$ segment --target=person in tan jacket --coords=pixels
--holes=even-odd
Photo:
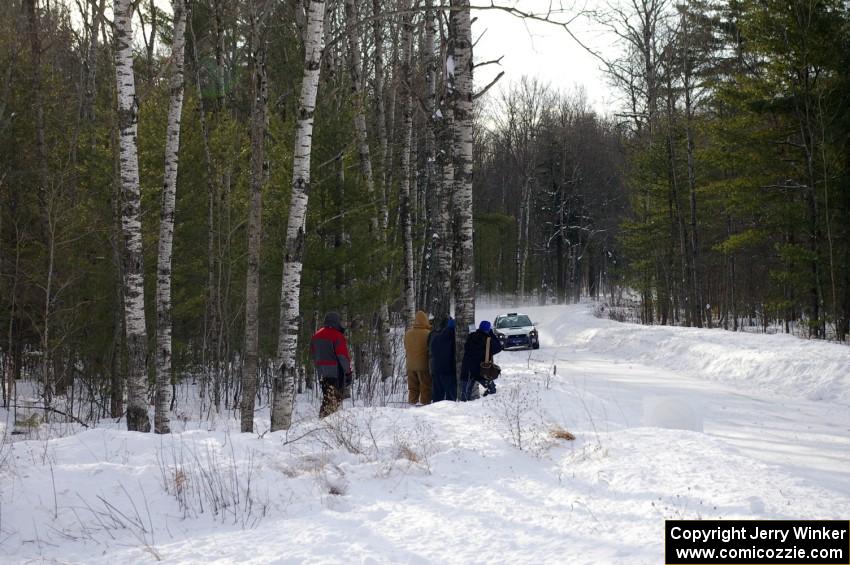
[[[431,326],[425,312],[417,311],[413,325],[404,335],[404,344],[406,356],[406,366],[408,378],[408,401],[410,405],[423,404],[430,404],[432,400],[432,380],[429,369],[428,342]]]

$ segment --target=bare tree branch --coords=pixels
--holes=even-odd
[[[480,91],[472,96],[474,100],[485,94],[492,86],[496,84],[497,81],[503,77],[506,71],[501,71],[491,82]]]

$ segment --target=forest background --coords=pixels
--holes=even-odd
[[[609,32],[618,55],[596,54],[621,102],[600,114],[578,90],[563,93],[532,77],[508,77],[497,91],[498,62],[473,59],[475,5],[468,2],[207,0],[175,1],[170,11],[153,2],[12,0],[0,5],[0,358],[4,406],[15,403],[15,380],[35,378],[45,408],[70,391],[74,417],[85,421],[126,415],[130,429],[146,429],[148,402],[157,404],[154,429],[167,432],[170,389],[183,379],[194,379],[206,409],[240,409],[248,426],[256,398],[275,403],[271,427],[287,427],[294,392],[313,385],[305,345],[327,310],[339,310],[349,323],[360,396],[370,402],[399,381],[392,337],[420,307],[444,319],[453,303],[459,319],[472,323],[475,295],[509,296],[518,303],[566,303],[588,296],[610,303],[612,315],[651,323],[787,331],[808,337],[847,341],[850,318],[850,20],[847,1],[701,0],[633,0],[544,12],[488,4],[478,7],[550,23],[553,33],[572,33],[564,14],[574,10]],[[471,85],[480,68],[489,80]],[[134,185],[131,148],[138,160]]]

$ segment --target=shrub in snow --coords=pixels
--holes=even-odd
[[[268,495],[261,496],[251,487],[255,470],[254,453],[249,450],[246,457],[237,458],[232,442],[228,442],[230,446],[229,453],[223,454],[219,452],[219,445],[207,442],[200,446],[193,441],[171,441],[170,448],[163,446],[156,455],[163,489],[176,499],[184,518],[195,518],[207,512],[224,522],[229,520],[244,527],[254,527],[266,514],[269,506]]]
[[[396,459],[404,459],[412,465],[422,466],[429,474],[431,470],[430,458],[437,451],[434,441],[435,433],[432,427],[422,420],[417,419],[415,425],[411,428],[405,428],[396,431],[393,440],[394,455]]]
[[[151,554],[157,562],[162,558],[154,548],[156,540],[151,512],[147,502],[147,498],[140,483],[138,501],[123,485],[119,485],[124,499],[113,500],[101,495],[96,495],[96,501],[90,501],[77,494],[83,506],[72,511],[78,523],[56,531],[66,538],[74,540],[82,539],[102,544],[106,539],[115,540],[121,531],[126,531],[136,540],[144,551]]]
[[[489,396],[486,400],[488,411],[487,419],[495,430],[499,432],[505,440],[518,449],[539,454],[548,447],[551,440],[543,409],[541,405],[540,383],[527,382],[520,385],[506,386],[499,388],[497,394]]]
[[[375,414],[372,409],[352,410],[342,409],[328,416],[322,420],[322,433],[319,438],[328,448],[335,449],[340,447],[355,455],[363,455],[369,458],[375,458],[379,449],[374,431],[374,418]]]

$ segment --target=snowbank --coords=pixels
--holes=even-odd
[[[15,442],[11,449],[12,463],[0,472],[3,518],[0,542],[6,564],[56,560],[65,563],[339,563],[659,563],[662,553],[661,525],[666,518],[841,518],[850,501],[846,494],[800,478],[794,466],[767,465],[708,433],[643,427],[605,432],[586,420],[570,427],[579,438],[572,442],[552,439],[519,449],[509,428],[517,412],[510,391],[535,391],[519,381],[529,375],[508,374],[498,394],[470,404],[442,403],[418,409],[349,409],[324,421],[305,421],[290,433],[257,434],[196,430],[161,437],[112,429],[92,430],[56,440]],[[548,404],[576,413],[578,400],[570,390],[554,386],[545,392]],[[523,433],[533,440],[534,423],[525,421]]]
[[[623,358],[679,371],[698,377],[740,385],[744,388],[760,390],[786,396],[850,404],[850,349],[842,345],[806,340],[786,335],[757,335],[713,329],[698,329],[655,326],[646,328],[634,325],[610,322],[599,324],[604,327],[585,329],[576,336],[579,344],[594,352],[617,355]],[[588,313],[583,318],[593,318]]]
[[[663,556],[663,519],[842,519],[850,502],[850,411],[795,394],[805,388],[809,398],[847,400],[847,349],[777,336],[754,336],[715,331],[633,326],[593,318],[587,306],[523,308],[540,325],[541,350],[501,353],[497,359],[503,368],[498,394],[470,403],[443,402],[421,408],[351,407],[320,421],[309,398],[299,397],[294,427],[288,432],[263,433],[268,409],[257,411],[258,434],[239,434],[238,414],[224,412],[213,419],[176,419],[172,435],[128,433],[113,423],[59,438],[45,423],[29,440],[0,436],[0,554],[2,563],[54,562],[71,563],[402,563],[659,563]],[[739,387],[789,395],[738,394]],[[496,308],[480,312],[491,320]]]
[[[726,383],[742,390],[850,405],[850,348],[844,345],[802,339],[787,335],[752,334],[714,329],[700,329],[663,326],[644,326],[595,318],[588,304],[568,306],[532,307],[523,309],[538,325],[542,347],[568,347],[622,360],[664,368],[702,379]],[[499,312],[499,308],[491,308],[481,314],[492,316]]]

